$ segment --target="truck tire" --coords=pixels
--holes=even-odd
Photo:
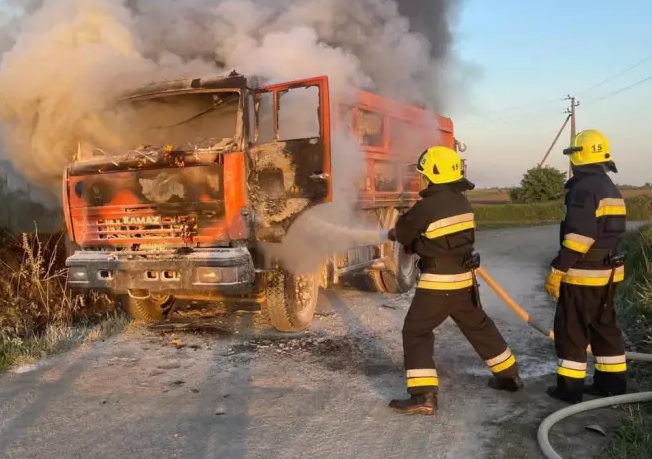
[[[136,290],[131,293],[135,296],[125,295],[120,295],[120,301],[123,307],[134,321],[148,324],[160,322],[166,316],[174,302],[174,298],[169,295],[151,295],[145,290]]]
[[[383,293],[387,291],[381,271],[377,270],[369,270],[364,276],[365,283],[367,290],[374,292],[379,292]]]
[[[418,273],[416,265],[416,255],[407,254],[401,245],[395,243],[394,246],[393,266],[388,266],[388,269],[381,271],[382,280],[387,292],[397,294],[406,293],[415,285]]]
[[[71,256],[72,255],[77,251],[81,250],[81,247],[77,244],[71,240],[67,232],[65,232],[64,235],[63,242],[65,249],[65,254],[66,258]]]
[[[266,310],[273,327],[277,330],[283,332],[298,332],[307,328],[313,320],[317,302],[320,282],[319,273],[303,275],[295,275],[276,265],[273,271],[267,274],[266,293]]]

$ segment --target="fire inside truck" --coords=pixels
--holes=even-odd
[[[400,214],[417,202],[423,183],[413,166],[420,149],[436,144],[457,148],[461,145],[454,138],[452,121],[421,108],[360,90],[354,103],[342,104],[330,100],[327,76],[270,85],[261,84],[260,79],[233,73],[225,76],[157,82],[131,92],[118,103],[129,106],[127,121],[133,127],[122,139],[129,147],[116,152],[82,141],[64,175],[63,191],[67,233],[75,248],[66,261],[71,289],[109,291],[138,321],[157,322],[169,315],[180,300],[261,304],[276,330],[291,332],[308,328],[313,318],[319,290],[348,276],[360,277],[374,290],[392,293],[404,293],[413,287],[418,273],[413,255],[407,255],[399,245],[391,242],[359,245],[327,257],[316,272],[294,273],[262,249],[264,244],[281,244],[291,226],[310,208],[333,201],[332,133],[336,126],[351,128],[367,165],[359,187],[355,213],[360,219],[381,229],[391,229]]]

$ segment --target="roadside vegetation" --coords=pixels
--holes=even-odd
[[[617,305],[620,324],[637,352],[652,353],[652,225],[646,225],[627,233],[623,246],[628,254],[626,265],[626,279],[618,290]],[[626,405],[626,418],[612,438],[606,450],[608,457],[615,459],[638,459],[649,458],[652,453],[652,408],[641,405]],[[650,364],[631,362],[630,366],[632,375],[637,381],[641,391],[652,390],[652,368]]]
[[[128,322],[127,317],[115,311],[109,298],[101,295],[72,295],[66,287],[65,252],[62,233],[42,236],[24,234],[18,237],[5,230],[0,230],[0,372],[14,365],[29,364],[40,358],[69,349],[81,343],[101,339],[123,328]]]
[[[529,226],[556,223],[563,219],[564,213],[562,200],[524,204],[503,203],[497,204],[487,204],[474,202],[471,196],[472,204],[479,227],[490,228],[521,226]],[[627,208],[627,218],[632,221],[648,221],[652,219],[652,196],[641,195],[625,199]]]
[[[468,196],[473,206],[479,227],[490,228],[538,225],[556,223],[562,219],[564,214],[563,203],[565,176],[564,172],[551,167],[541,167],[537,166],[527,171],[524,175],[519,187],[508,189],[476,190],[469,192]],[[652,219],[652,187],[637,187],[624,185],[620,187],[622,193],[626,201],[628,212],[628,219],[635,221],[646,221]]]

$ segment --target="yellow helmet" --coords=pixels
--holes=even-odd
[[[570,147],[565,149],[563,153],[570,156],[570,160],[573,165],[578,166],[602,163],[607,163],[611,167],[615,167],[611,159],[611,153],[610,144],[608,138],[598,130],[584,130],[577,134],[574,138]]]
[[[435,184],[443,184],[457,181],[463,179],[463,166],[462,161],[458,153],[448,147],[440,146],[433,146],[423,152],[419,158],[416,168],[418,172],[425,176],[431,182]]]

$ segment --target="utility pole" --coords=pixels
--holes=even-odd
[[[569,121],[572,115],[568,114],[562,126],[558,132],[552,143],[542,159],[539,164],[539,167],[542,167],[544,163],[553,149],[558,140]]]
[[[569,95],[564,99],[570,101],[570,107],[566,111],[570,118],[570,124],[571,122],[570,131],[570,138],[572,143],[576,135],[576,109],[580,104],[580,102],[575,100],[577,99],[573,96]],[[570,179],[572,175],[572,166],[569,159],[569,165],[568,178]]]

